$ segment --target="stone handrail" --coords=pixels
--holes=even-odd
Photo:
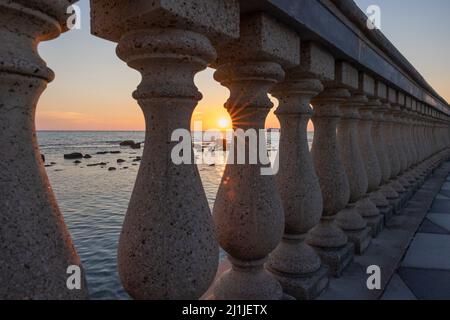
[[[187,0],[155,1],[91,0],[92,34],[117,43],[117,56],[142,74],[142,80],[133,95],[143,110],[146,123],[146,142],[141,165],[123,226],[118,247],[118,269],[124,289],[135,299],[199,299],[212,285],[210,299],[313,299],[326,289],[330,276],[340,277],[355,255],[362,255],[390,218],[400,210],[433,170],[450,156],[449,106],[379,32],[364,29],[363,15],[351,1],[303,0]],[[0,167],[0,266],[0,299],[85,299],[88,295],[84,275],[80,291],[66,288],[67,268],[74,265],[82,268],[50,186],[37,146],[33,115],[40,95],[54,75],[37,53],[38,41],[51,40],[67,30],[64,20],[70,0],[0,0],[0,150]],[[276,176],[260,174],[265,165],[260,161],[250,164],[227,164],[212,212],[209,208],[195,162],[176,164],[169,157],[175,144],[170,137],[175,129],[189,130],[192,113],[202,95],[194,84],[194,75],[208,66],[215,68],[214,79],[230,90],[230,98],[224,104],[232,119],[234,129],[263,129],[267,114],[273,106],[268,93],[280,100],[276,113],[281,122],[280,167]],[[215,278],[219,262],[219,245],[226,251],[231,265]],[[307,123],[311,117],[316,129],[312,149],[308,150]],[[258,149],[267,154],[265,139],[259,136]],[[246,153],[251,145],[245,139]]]

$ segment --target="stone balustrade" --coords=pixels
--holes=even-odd
[[[210,289],[210,299],[313,299],[326,289],[329,277],[340,277],[355,255],[362,255],[392,216],[402,208],[435,168],[450,157],[450,107],[387,42],[361,25],[361,16],[346,9],[353,4],[336,1],[309,1],[309,6],[274,0],[251,1],[221,0],[145,1],[91,0],[92,34],[117,43],[117,56],[143,76],[133,96],[143,110],[146,123],[146,141],[141,165],[123,226],[118,247],[118,269],[124,289],[135,299],[199,299]],[[82,271],[82,290],[67,290],[67,268],[72,265],[82,268],[52,191],[37,147],[34,114],[39,97],[54,75],[37,53],[38,42],[55,38],[66,31],[67,7],[75,1],[24,0],[0,0],[0,149],[0,167],[0,299],[85,299],[89,295]],[[279,171],[274,175],[262,173],[266,163],[227,163],[213,209],[209,208],[195,162],[175,164],[170,156],[175,143],[170,139],[175,129],[189,130],[192,113],[202,95],[194,84],[194,75],[209,66],[216,69],[214,79],[230,90],[229,100],[224,102],[235,130],[263,129],[266,117],[273,105],[269,98],[269,92],[280,101],[275,113],[280,121]],[[235,135],[235,148],[242,143],[247,160],[252,152],[267,153],[265,140],[259,136],[254,151],[248,140]],[[226,252],[231,266],[218,274],[219,246]],[[315,128],[312,149],[308,148],[307,127],[311,118]],[[234,148],[230,154],[234,161],[238,156]]]

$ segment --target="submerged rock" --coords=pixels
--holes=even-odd
[[[64,155],[64,159],[81,159],[83,158],[83,154],[76,152],[77,153],[65,154]]]

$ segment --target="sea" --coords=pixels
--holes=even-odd
[[[91,299],[129,299],[120,282],[117,270],[117,246],[122,224],[138,171],[143,149],[135,149],[120,146],[120,142],[130,140],[143,143],[145,132],[138,131],[38,131],[37,136],[41,153],[45,156],[46,170],[62,213],[84,267]],[[216,144],[194,140],[194,154],[197,159],[203,159],[205,153],[209,153],[207,163],[197,164],[211,211],[225,166],[227,152],[215,149]],[[268,146],[270,159],[274,161],[278,149],[279,133],[271,131]],[[88,154],[93,158],[81,159],[81,163],[64,159],[64,155],[75,152]],[[311,145],[313,135],[312,131],[308,136]],[[225,253],[221,251],[221,258],[225,258]],[[119,158],[124,162],[118,163]],[[92,166],[101,163],[105,164]]]

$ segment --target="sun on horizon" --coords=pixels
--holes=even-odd
[[[224,118],[219,118],[217,121],[217,125],[218,125],[220,129],[226,129],[230,128],[230,121],[228,119]]]

